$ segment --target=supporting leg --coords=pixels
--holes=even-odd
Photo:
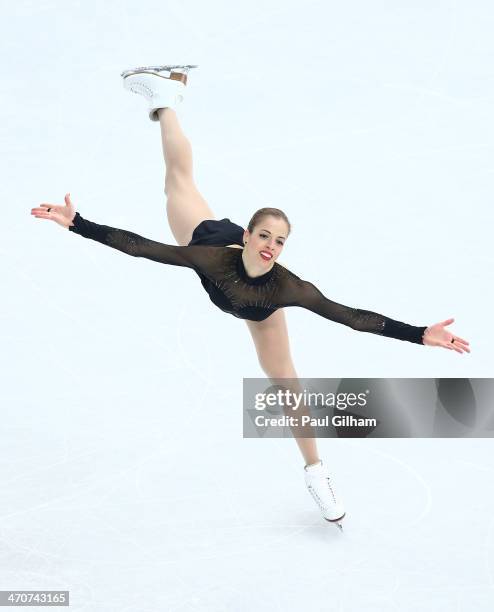
[[[267,319],[260,322],[246,321],[254,341],[261,367],[274,384],[280,381],[277,379],[298,378],[291,358],[288,334],[285,317],[283,309],[279,309]],[[296,441],[307,465],[319,462],[316,438],[295,437]],[[295,392],[302,392],[301,386],[296,382],[295,387],[291,386],[291,390]]]
[[[214,213],[196,187],[193,177],[192,147],[189,141],[181,129],[176,112],[171,107],[158,110],[162,140],[163,153],[166,167],[165,182],[165,193],[167,197],[167,204],[166,208],[170,228],[178,244],[185,245],[190,241],[194,229],[202,220],[215,218]]]

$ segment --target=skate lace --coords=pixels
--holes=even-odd
[[[317,492],[310,483],[308,486],[309,491],[321,509],[325,509],[327,507],[325,502],[321,499]],[[334,491],[332,487],[331,482],[329,477],[325,477],[327,484],[332,496],[333,500],[335,504],[337,503]]]
[[[335,502],[336,504],[336,499],[334,491],[329,477],[326,477],[327,483],[332,495],[333,499]]]
[[[144,84],[145,83],[138,82],[137,83],[133,83],[130,88],[135,93],[140,93],[146,96],[146,97],[153,98],[154,94],[153,90]]]

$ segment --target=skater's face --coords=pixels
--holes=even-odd
[[[284,220],[270,215],[262,218],[254,228],[253,232],[249,233],[247,229],[244,235],[245,249],[249,257],[254,261],[262,262],[267,268],[271,267],[278,257],[283,249],[286,240],[288,236],[288,226]]]

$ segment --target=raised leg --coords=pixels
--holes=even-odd
[[[268,377],[275,383],[278,378],[297,378],[290,351],[289,341],[284,309],[279,309],[264,321],[246,321],[255,345],[261,367]],[[315,438],[295,437],[297,443],[307,465],[319,462],[316,440]],[[301,385],[296,391],[301,392]]]
[[[194,228],[205,219],[215,219],[214,214],[209,206],[196,187],[193,177],[192,147],[189,141],[181,129],[176,112],[171,108],[159,109],[158,114],[160,122],[163,151],[166,168],[164,191],[167,197],[166,207],[168,220],[171,230],[178,244],[184,246],[190,241]]]

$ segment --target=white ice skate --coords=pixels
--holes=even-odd
[[[305,466],[305,480],[308,490],[318,505],[324,518],[328,521],[335,524],[342,531],[342,526],[340,522],[345,517],[345,512],[341,501],[337,500],[334,486],[324,465],[321,460],[319,463]]]
[[[196,65],[163,65],[159,66],[154,66],[140,67],[123,71],[121,75],[123,79],[124,88],[141,95],[147,99],[149,107],[148,110],[149,118],[153,121],[159,121],[157,109],[168,107],[176,109],[179,104],[183,101],[187,82],[187,76],[189,69],[197,67]]]

